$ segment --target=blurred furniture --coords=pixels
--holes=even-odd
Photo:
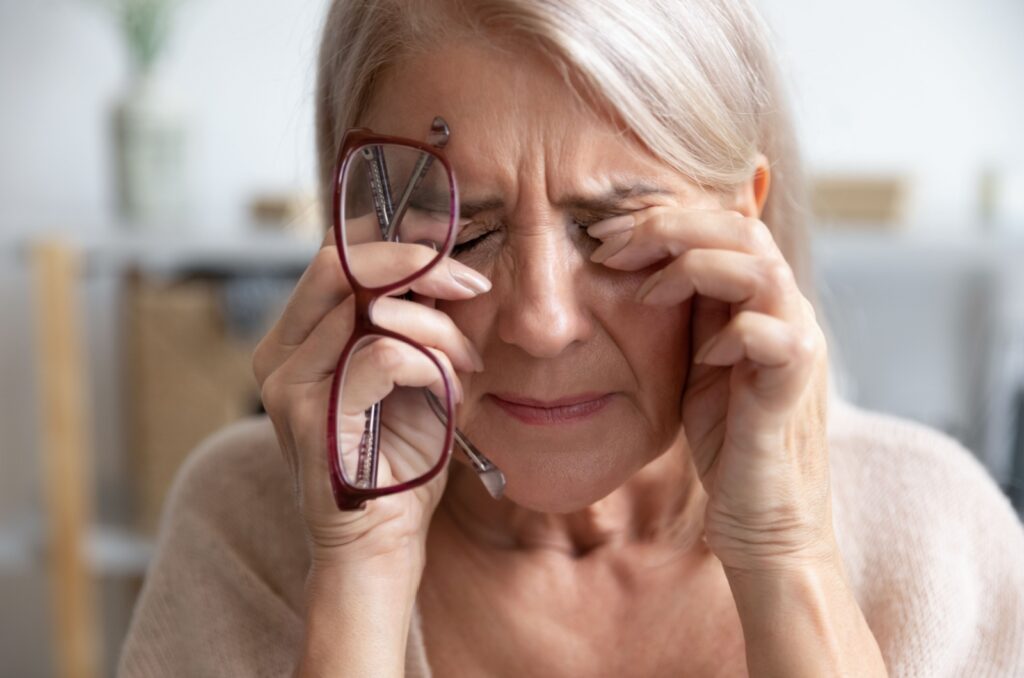
[[[1014,400],[1024,389],[1024,281],[1019,264],[1024,256],[1024,237],[992,233],[974,234],[930,232],[922,228],[900,232],[831,230],[814,235],[813,250],[825,316],[831,330],[830,349],[842,367],[836,374],[843,392],[856,404],[923,422],[952,435],[978,456],[1005,491],[1011,488],[1014,464],[1019,464],[1015,442],[1023,425]]]
[[[97,593],[90,568],[83,556],[87,530],[92,520],[93,492],[91,469],[91,438],[87,426],[84,352],[79,327],[80,317],[75,291],[79,264],[76,251],[57,242],[36,245],[32,252],[32,264],[36,289],[36,314],[38,350],[40,433],[48,540],[47,551],[55,650],[59,675],[69,678],[92,678],[99,675],[99,626],[96,622]]]
[[[225,322],[222,300],[223,281],[202,276],[154,280],[138,272],[128,279],[125,291],[126,330],[129,343],[126,386],[131,395],[127,421],[132,470],[136,527],[144,534],[154,535],[169,484],[184,459],[207,435],[258,409],[258,392],[249,364],[254,342],[248,337],[233,336]]]
[[[818,224],[823,226],[853,228],[896,228],[905,218],[906,204],[910,183],[908,177],[899,175],[829,173],[813,175],[809,181],[811,209]]]
[[[57,239],[28,243],[34,302],[41,472],[43,488],[43,530],[0,530],[0,546],[8,566],[43,561],[48,568],[56,675],[80,678],[112,674],[116,653],[102,651],[103,612],[98,585],[100,578],[127,577],[140,583],[150,556],[164,497],[182,461],[201,439],[234,420],[257,411],[260,404],[250,365],[251,350],[319,244],[277,234],[257,233],[242,239],[172,241],[167,238],[139,236],[88,242]],[[119,456],[125,467],[115,490],[127,500],[114,502],[127,508],[117,521],[100,523],[95,508],[99,486],[109,486],[108,479],[98,479],[93,449],[96,433],[123,427],[128,450]],[[110,408],[95,428],[96,385],[89,381],[97,348],[112,351],[120,407]],[[82,292],[86,282],[102,276],[116,281],[116,293],[107,299],[120,307],[119,313],[93,313]],[[109,326],[82,331],[86,318],[106,320]]]

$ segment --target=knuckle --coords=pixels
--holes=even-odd
[[[793,275],[791,269],[785,261],[774,258],[763,260],[762,267],[763,276],[768,284],[777,291],[788,288],[793,281]]]
[[[742,335],[748,335],[756,323],[757,319],[757,316],[754,311],[748,310],[743,310],[736,314],[733,322],[736,332]]]
[[[402,363],[403,357],[401,347],[388,338],[378,340],[374,343],[369,352],[368,358],[371,366],[382,371],[388,371],[392,370]]]
[[[252,353],[250,360],[250,368],[256,379],[258,385],[262,387],[270,371],[267,358],[266,337],[263,337],[256,346]]]
[[[677,258],[679,268],[683,271],[691,272],[699,265],[699,261],[703,255],[703,250],[699,249],[688,249]]]
[[[814,357],[818,350],[819,344],[818,333],[806,330],[794,332],[792,342],[792,352],[801,359],[808,359]]]
[[[762,251],[770,249],[774,241],[773,237],[767,227],[761,220],[754,217],[742,217],[740,225],[743,240],[748,246],[757,251]]]
[[[265,410],[272,415],[276,415],[282,411],[285,404],[284,390],[275,374],[271,373],[263,382],[260,391],[260,396]]]

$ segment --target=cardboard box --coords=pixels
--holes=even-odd
[[[251,355],[256,342],[232,336],[225,322],[220,281],[212,277],[159,281],[136,275],[128,282],[125,308],[129,350],[124,372],[129,413],[129,453],[137,528],[145,534],[154,534],[167,491],[181,463],[201,440],[227,424],[259,410],[259,393],[251,368]]]

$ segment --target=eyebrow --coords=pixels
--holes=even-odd
[[[651,183],[640,182],[629,185],[617,185],[602,193],[588,195],[580,194],[571,194],[564,197],[554,204],[558,207],[568,209],[600,211],[610,209],[618,206],[627,199],[656,195],[671,195],[672,191]],[[503,199],[496,197],[487,197],[477,200],[469,200],[461,202],[459,208],[460,216],[470,217],[481,212],[500,209],[504,207]]]

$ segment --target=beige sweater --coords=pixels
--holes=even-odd
[[[836,532],[858,601],[879,643],[892,676],[1024,677],[1024,531],[1012,508],[980,464],[955,441],[934,430],[903,420],[861,410],[834,398],[830,418],[830,458]],[[178,475],[162,520],[157,551],[136,607],[120,661],[119,676],[291,676],[303,634],[303,587],[308,561],[302,526],[292,500],[291,484],[268,419],[257,418],[234,425],[213,436],[192,455]],[[430,676],[418,621],[414,620],[409,637],[406,676]]]

